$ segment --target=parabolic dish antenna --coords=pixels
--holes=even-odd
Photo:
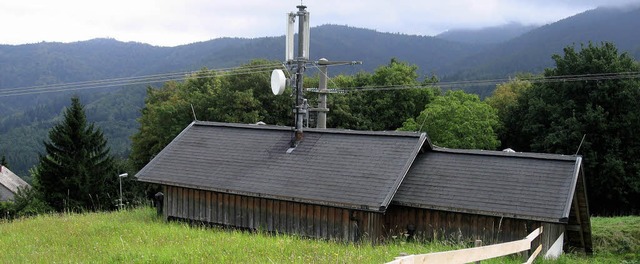
[[[286,78],[283,71],[279,69],[273,70],[273,71],[271,75],[271,88],[274,95],[280,95],[284,92],[286,85]]]

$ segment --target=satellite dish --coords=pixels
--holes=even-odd
[[[286,85],[286,78],[283,71],[279,69],[273,70],[273,71],[271,75],[271,88],[274,95],[280,95],[284,92]]]

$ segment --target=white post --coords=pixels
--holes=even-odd
[[[124,204],[123,203],[122,186],[122,178],[128,176],[128,173],[124,173],[119,175],[118,174],[119,179],[120,195],[119,203],[118,208],[121,209]]]
[[[319,97],[317,119],[317,123],[316,128],[326,128],[326,119],[328,110],[327,105],[327,78],[328,80],[327,73],[327,68],[328,60],[322,57],[318,62],[320,71],[319,88]]]

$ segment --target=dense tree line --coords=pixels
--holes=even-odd
[[[575,154],[582,155],[584,159],[584,167],[591,212],[597,214],[621,214],[638,213],[640,208],[640,162],[636,159],[640,153],[640,108],[636,107],[640,101],[640,81],[637,77],[629,78],[615,78],[628,73],[640,72],[640,65],[626,53],[619,54],[615,46],[609,42],[598,46],[590,43],[576,50],[572,45],[564,49],[564,54],[552,56],[557,67],[546,69],[543,77],[547,80],[584,76],[576,81],[552,81],[531,83],[516,81],[501,89],[496,90],[493,100],[493,105],[500,105],[500,114],[504,127],[500,134],[504,147],[510,147],[520,151],[548,152],[571,155]],[[509,91],[514,92],[511,97]]]

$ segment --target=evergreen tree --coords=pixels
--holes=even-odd
[[[73,97],[71,101],[72,105],[65,110],[63,120],[49,131],[49,142],[44,142],[46,154],[39,157],[39,162],[35,176],[39,189],[45,201],[57,211],[67,210],[88,209],[93,210],[110,208],[117,196],[117,179],[114,160],[106,146],[107,142],[100,129],[91,124],[87,124],[84,108],[77,97]]]

